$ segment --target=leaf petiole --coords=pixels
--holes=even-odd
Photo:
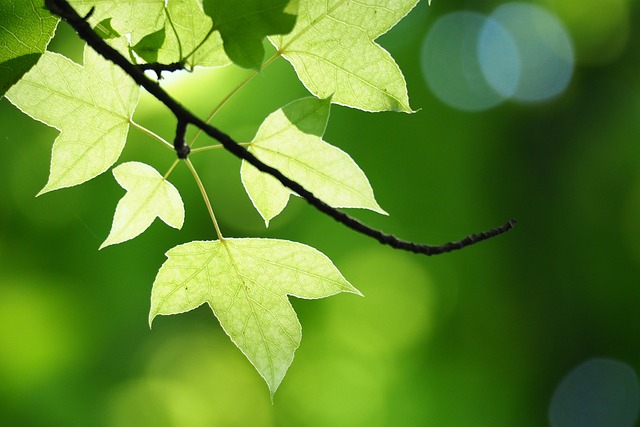
[[[182,58],[185,62],[192,56],[194,55],[197,50],[201,48],[213,33],[216,29],[212,27],[200,43],[188,54]],[[182,52],[180,56],[182,57]]]
[[[217,235],[220,241],[224,241],[224,238],[221,232],[210,202],[210,201],[203,184],[196,170],[191,161],[187,158],[188,159],[184,159],[195,180],[204,200],[211,218]]]
[[[164,176],[163,175],[163,180],[165,180],[166,181],[177,165],[179,163],[180,159],[176,159],[171,166]]]
[[[247,84],[257,75],[258,75],[258,71],[254,71],[249,75],[241,82],[228,94],[216,105],[207,117],[205,121],[208,124],[213,118],[222,108],[229,100],[229,99],[243,88]],[[261,69],[263,69],[267,67],[282,55],[277,51],[274,55],[264,62]],[[191,147],[202,132],[202,129],[198,128],[197,130],[190,140],[188,144]]]
[[[180,58],[179,62],[182,62],[186,64],[186,59],[188,58],[183,58],[183,51],[181,41],[175,26],[166,5],[165,4],[164,10],[165,14],[177,41],[179,58]]]
[[[163,138],[155,133],[130,119],[129,122],[132,126],[140,131],[162,143],[164,145],[171,150],[174,151],[174,146]]]
[[[216,144],[214,145],[206,146],[198,148],[191,150],[190,154],[192,154],[198,152],[202,152],[207,151],[224,148],[225,147],[221,144]],[[237,144],[239,145],[247,147],[251,146],[252,142],[248,142],[246,143],[241,143]]]

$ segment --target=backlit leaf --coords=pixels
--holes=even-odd
[[[205,303],[210,306],[225,331],[255,367],[268,384],[271,394],[275,393],[292,361],[301,339],[301,326],[286,295],[309,299],[323,298],[341,292],[360,293],[350,285],[326,256],[315,249],[299,243],[282,240],[248,238],[244,239],[225,239],[221,241],[197,241],[178,246],[167,252],[167,260],[160,269],[153,285],[149,323],[158,315],[176,314],[192,310]]]
[[[217,67],[231,63],[224,52],[220,35],[217,31],[207,37],[212,27],[212,20],[202,11],[202,2],[198,0],[169,0],[166,5],[164,0],[104,0],[96,2],[92,0],[72,0],[71,3],[81,15],[86,13],[95,5],[95,10],[89,20],[93,25],[110,18],[110,23],[114,31],[121,34],[129,34],[133,48],[137,54],[147,62],[173,63],[184,60],[192,68],[196,66]],[[120,48],[121,53],[127,54],[126,49]]]
[[[164,63],[170,63],[185,59],[187,64],[192,68],[196,66],[211,67],[218,67],[227,65],[231,62],[225,53],[220,33],[216,32],[207,37],[213,25],[211,18],[204,13],[201,4],[198,0],[170,0],[166,12],[168,16],[166,27],[166,39],[159,52],[158,61]]]
[[[212,18],[214,27],[221,35],[226,53],[232,61],[241,67],[259,69],[264,57],[264,49],[262,42],[266,36],[276,34],[285,34],[292,30],[295,24],[298,5],[298,0],[204,0],[203,5],[205,13]]]
[[[375,200],[373,191],[364,173],[347,153],[321,140],[329,117],[330,101],[310,97],[293,102],[268,116],[259,129],[249,148],[254,155],[267,164],[280,170],[285,176],[296,181],[326,203],[334,207],[363,208],[386,214]],[[268,225],[269,221],[284,209],[292,192],[273,177],[258,170],[247,162],[243,160],[241,168],[242,181],[252,202]]]
[[[100,248],[126,241],[134,238],[146,230],[157,216],[169,226],[179,229],[183,226],[185,213],[183,203],[179,193],[175,187],[167,181],[151,166],[138,162],[129,162],[120,165],[113,170],[114,177],[117,181],[127,192],[117,205],[110,234]]]
[[[72,7],[77,11],[79,15],[84,16],[93,8],[95,8],[88,21],[94,26],[104,20],[111,18],[110,23],[115,31],[121,34],[130,34],[132,44],[136,44],[145,36],[163,28],[165,21],[164,8],[165,0],[68,0]]]
[[[300,79],[310,92],[321,98],[332,97],[332,102],[369,111],[382,111],[387,110],[411,112],[404,78],[399,68],[389,53],[373,41],[391,28],[415,6],[418,0],[330,0],[324,1],[300,0],[298,20],[295,27],[289,34],[269,37],[273,44],[294,67]]]
[[[7,98],[29,116],[61,131],[53,146],[50,177],[46,185],[39,194],[57,189],[80,184],[102,173],[115,163],[125,144],[131,118],[138,100],[140,87],[114,64],[105,60],[87,46],[84,53],[84,67],[59,54],[46,52],[35,66],[15,85],[7,93]]]
[[[27,72],[35,65],[54,34],[58,19],[52,16],[44,7],[44,0],[0,0],[0,97]]]

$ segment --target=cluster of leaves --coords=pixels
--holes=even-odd
[[[240,2],[233,0],[71,0],[70,5],[91,24],[96,33],[135,64],[178,64],[183,68],[237,66],[258,71],[282,56],[292,64],[301,82],[313,96],[294,101],[266,117],[253,140],[245,144],[249,151],[264,163],[275,168],[333,207],[367,209],[386,214],[376,201],[366,176],[346,152],[322,140],[332,103],[368,111],[410,111],[404,76],[390,55],[373,40],[390,29],[417,4],[417,0],[248,0]],[[284,376],[301,341],[301,327],[286,296],[315,299],[345,292],[359,294],[325,255],[301,243],[271,239],[223,237],[205,190],[189,158],[178,160],[164,175],[140,161],[124,163],[113,168],[114,178],[127,191],[116,207],[112,228],[102,247],[122,243],[143,233],[157,217],[173,228],[182,228],[185,214],[179,191],[167,180],[178,163],[186,164],[202,193],[219,239],[213,241],[194,241],[170,249],[152,287],[150,318],[189,311],[207,302],[227,334],[265,379],[273,396]],[[59,20],[45,8],[45,0],[0,1],[0,94],[29,116],[61,131],[53,145],[50,175],[40,194],[84,183],[112,168],[124,148],[130,126],[141,127],[132,121],[141,88],[123,70],[86,46],[83,66],[46,49]],[[247,193],[266,224],[286,207],[291,191],[271,176],[242,161],[241,178]],[[276,47],[276,55],[265,60],[265,37]],[[157,137],[163,145],[173,150],[174,146]]]

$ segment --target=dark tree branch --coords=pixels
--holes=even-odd
[[[190,152],[190,147],[185,143],[185,138],[188,122],[179,119],[178,120],[175,138],[174,141],[174,148],[177,154],[180,159],[186,159]]]
[[[511,220],[499,227],[479,233],[470,235],[459,241],[436,246],[406,241],[367,226],[358,220],[328,205],[298,183],[288,178],[278,170],[265,164],[225,133],[201,120],[166,93],[158,83],[148,78],[138,66],[134,65],[97,35],[82,16],[75,11],[66,0],[45,0],[45,5],[49,10],[69,23],[83,40],[106,59],[123,69],[133,80],[166,106],[177,117],[178,125],[174,145],[179,158],[183,159],[188,156],[188,146],[183,143],[187,125],[191,124],[201,129],[208,135],[219,142],[229,151],[241,159],[245,160],[262,172],[270,174],[317,209],[350,228],[362,234],[366,235],[394,248],[427,255],[436,255],[460,249],[502,234],[509,230],[515,225],[515,221]]]
[[[153,63],[137,64],[136,67],[143,72],[149,70],[155,72],[159,81],[162,77],[162,71],[173,72],[183,70],[186,68],[182,62],[175,62],[169,64]]]

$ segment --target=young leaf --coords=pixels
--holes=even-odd
[[[159,52],[158,61],[162,63],[169,63],[185,59],[192,69],[196,66],[211,67],[218,67],[227,65],[231,62],[224,51],[222,39],[219,32],[214,32],[207,37],[213,25],[211,18],[203,12],[201,4],[198,0],[171,0],[167,6],[166,13],[168,17],[166,27],[166,39]]]
[[[54,34],[59,19],[52,16],[44,7],[44,0],[0,0],[0,98],[5,94],[7,90],[35,65]]]
[[[294,27],[298,5],[298,0],[245,0],[240,2],[236,0],[203,0],[204,12],[212,18],[214,28],[220,32],[226,53],[232,61],[241,67],[259,69],[264,57],[263,39],[269,35],[288,33]]]
[[[7,99],[29,116],[61,131],[53,146],[50,177],[46,185],[39,194],[80,184],[106,171],[118,158],[125,144],[131,118],[138,100],[139,86],[114,64],[105,60],[87,46],[84,52],[84,68],[60,54],[46,52],[37,64],[15,85],[7,93]]]
[[[254,155],[267,164],[276,168],[288,177],[296,181],[326,203],[334,207],[363,208],[386,214],[376,201],[371,187],[365,175],[348,154],[322,140],[329,116],[330,99],[322,100],[310,97],[295,101],[268,116],[262,124],[249,148]],[[244,160],[241,167],[242,182],[250,198],[268,226],[269,221],[284,209],[292,192],[273,177],[258,170]]]
[[[269,37],[273,44],[294,67],[299,78],[311,93],[321,98],[332,96],[332,102],[368,111],[383,111],[387,110],[411,112],[404,78],[399,68],[389,53],[373,41],[391,28],[415,6],[418,0],[396,0],[392,1],[370,0],[334,0],[324,1],[302,0],[300,4],[299,16],[295,27],[289,34]]]
[[[281,240],[247,238],[243,239],[226,239],[219,241],[197,241],[178,246],[167,252],[167,260],[160,269],[153,286],[149,319],[151,325],[155,316],[182,313],[208,303],[225,331],[255,367],[267,383],[273,396],[291,363],[301,339],[301,327],[286,295],[309,299],[323,298],[341,292],[348,292],[360,295],[359,291],[350,285],[326,256],[313,248],[299,243]]]
[[[116,208],[111,232],[99,249],[135,238],[147,229],[153,221],[157,217],[173,228],[180,229],[184,222],[185,213],[183,203],[179,193],[175,187],[167,181],[151,166],[138,162],[129,162],[120,165],[113,170],[114,177],[117,181],[128,193],[120,200]]]

